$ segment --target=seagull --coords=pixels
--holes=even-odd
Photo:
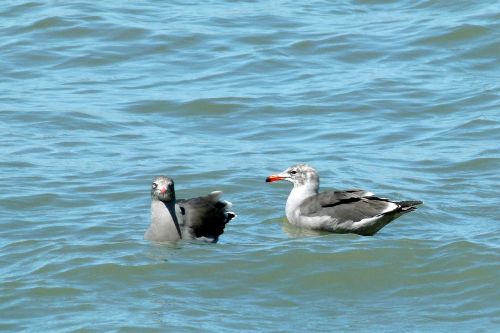
[[[338,233],[352,233],[367,236],[372,236],[389,223],[400,216],[416,209],[416,206],[422,204],[422,201],[394,201],[376,196],[372,193],[364,190],[356,189],[341,191],[328,191],[319,193],[319,176],[317,171],[312,167],[306,164],[297,164],[276,175],[272,175],[266,178],[266,182],[273,182],[283,180],[291,182],[294,186],[289,195],[286,204],[286,215],[289,222],[299,227]]]
[[[195,239],[214,243],[218,241],[218,237],[224,232],[225,225],[237,216],[234,212],[228,211],[232,205],[229,201],[220,200],[222,193],[221,191],[215,191],[206,196],[182,200],[176,200],[173,180],[166,176],[158,176],[153,179],[151,187],[151,223],[144,235],[145,240],[160,242],[173,242],[182,239]]]

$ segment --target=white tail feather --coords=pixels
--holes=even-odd
[[[224,208],[228,210],[232,208],[233,204],[229,201],[224,200],[223,203],[227,206]]]
[[[223,193],[222,191],[214,191],[209,194],[211,198],[215,201],[218,201],[220,197]]]

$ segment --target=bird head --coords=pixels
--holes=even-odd
[[[278,174],[269,176],[266,178],[266,182],[273,182],[283,180],[293,183],[295,187],[302,186],[306,185],[319,186],[319,176],[316,170],[312,167],[306,164],[301,163],[290,167]]]
[[[166,176],[156,176],[153,180],[151,187],[151,195],[152,199],[161,200],[159,201],[167,202],[175,200],[175,196],[174,183],[172,179]]]

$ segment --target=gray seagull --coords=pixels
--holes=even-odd
[[[196,239],[213,243],[217,242],[219,237],[224,231],[225,225],[237,215],[229,210],[232,206],[231,202],[220,200],[221,191],[215,191],[206,196],[182,200],[176,200],[174,186],[174,182],[171,178],[164,176],[159,176],[154,178],[151,187],[151,223],[144,236],[144,239],[159,242],[170,242],[182,239]]]
[[[276,175],[272,175],[266,178],[266,182],[285,180],[291,182],[294,186],[288,197],[286,204],[286,215],[289,222],[294,225],[300,227],[337,233],[353,233],[365,236],[371,236],[395,219],[404,214],[416,209],[416,206],[422,204],[422,201],[392,201],[388,199],[375,196],[373,193],[358,189],[339,191],[329,191],[319,193],[319,175],[314,168],[306,164],[297,164]]]

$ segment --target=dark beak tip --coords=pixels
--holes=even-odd
[[[273,182],[278,181],[283,179],[285,178],[275,175],[271,175],[266,178],[266,182]]]

